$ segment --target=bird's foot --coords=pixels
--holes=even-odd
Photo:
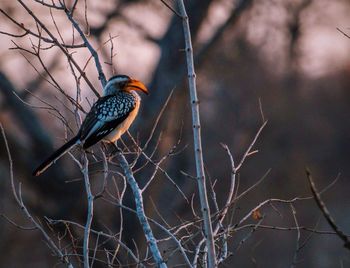
[[[118,147],[116,143],[115,143],[109,142],[111,143],[105,143],[106,153],[107,151],[106,155],[109,160],[110,160],[117,154],[121,152],[122,152],[121,148]]]

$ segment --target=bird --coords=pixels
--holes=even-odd
[[[103,93],[93,105],[83,121],[77,135],[71,139],[53,153],[33,171],[33,176],[38,176],[44,172],[62,156],[76,146],[81,145],[84,150],[92,146],[102,140],[106,142],[115,143],[129,128],[135,119],[139,111],[141,99],[136,91],[140,91],[148,95],[149,91],[143,83],[126,75],[119,74],[111,77],[107,82],[103,89]]]

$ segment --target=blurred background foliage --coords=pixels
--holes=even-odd
[[[305,174],[306,165],[312,170],[319,190],[329,184],[341,172],[340,180],[322,196],[340,227],[345,231],[349,231],[350,218],[347,214],[350,208],[349,190],[350,160],[350,108],[349,104],[350,40],[336,29],[349,33],[349,22],[350,3],[345,0],[192,0],[186,2],[193,37],[203,136],[204,158],[208,174],[212,180],[217,180],[215,187],[219,204],[223,204],[229,186],[230,166],[229,161],[220,143],[228,144],[237,162],[261,125],[262,117],[259,104],[268,123],[256,146],[259,152],[248,159],[240,173],[240,191],[251,186],[271,167],[271,171],[262,184],[237,203],[235,220],[264,200],[273,197],[286,199],[310,194]],[[84,15],[85,1],[80,1],[75,16],[100,54],[107,77],[117,73],[124,73],[148,83],[151,95],[143,98],[143,108],[130,133],[144,143],[157,116],[170,92],[174,93],[156,131],[155,137],[163,133],[157,153],[158,158],[165,154],[180,140],[179,148],[185,148],[181,153],[168,159],[164,167],[189,197],[197,191],[195,183],[181,174],[180,170],[194,175],[189,99],[187,94],[181,22],[159,1],[140,0],[100,1],[86,0],[88,24]],[[37,108],[49,105],[40,102],[40,98],[60,111],[74,132],[77,128],[73,116],[65,106],[71,107],[66,98],[55,90],[44,78],[48,78],[35,57],[23,51],[11,50],[16,44],[28,49],[38,41],[31,36],[15,37],[2,34],[0,52],[0,119],[6,130],[13,156],[16,179],[23,183],[23,194],[26,202],[38,217],[47,216],[57,219],[69,219],[82,223],[85,219],[85,194],[81,176],[69,157],[64,157],[44,176],[35,179],[30,175],[34,166],[55,148],[62,144],[65,137],[71,136],[52,110]],[[292,265],[297,231],[257,230],[229,259],[225,267],[284,267]],[[0,262],[2,267],[51,267],[58,261],[50,255],[50,251],[37,232],[20,230],[0,219]],[[350,258],[337,236],[313,234],[299,253],[298,267],[349,267]],[[150,199],[170,224],[174,224],[181,219],[192,219],[189,207],[170,183],[160,173],[145,195],[148,216],[159,219]],[[77,86],[63,54],[57,47],[41,51],[41,56],[51,74],[65,91],[74,98]],[[14,202],[10,188],[7,157],[3,141],[0,141],[0,213],[22,224],[26,223]],[[6,13],[30,29],[36,30],[36,24],[15,1],[1,1],[0,31],[19,35],[24,33],[3,14]],[[329,230],[312,199],[295,204],[300,225]],[[117,209],[96,200],[94,226],[118,230]],[[280,215],[272,208],[264,209],[265,223],[277,226],[294,226],[289,206],[279,206]],[[134,241],[144,241],[136,218],[130,214],[125,220],[124,239],[131,245]],[[71,26],[63,14],[53,10],[52,14],[63,37],[68,44],[74,38],[76,43],[81,42],[77,34],[73,37]],[[41,20],[57,35],[56,28],[46,7],[29,1],[29,5]],[[82,105],[87,108],[96,98],[82,80]],[[89,57],[87,49],[70,49],[77,61],[83,66]],[[98,75],[92,61],[86,69],[87,77],[99,88]],[[230,246],[235,249],[249,230],[233,235]],[[145,168],[137,176],[140,183],[152,171]],[[109,37],[113,35],[114,69],[110,65],[111,43]],[[101,183],[99,173],[92,180],[97,188]],[[25,102],[19,100],[11,91],[16,92]],[[308,237],[309,233],[302,233],[302,241]],[[99,169],[96,164],[90,169]]]

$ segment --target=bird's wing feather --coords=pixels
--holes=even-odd
[[[82,125],[81,130],[80,136],[82,141],[84,141],[84,148],[88,148],[106,136],[111,132],[121,123],[127,118],[130,113],[135,107],[135,102],[131,99],[124,96],[114,95],[101,97],[93,106],[90,111],[87,115]]]
[[[85,149],[95,144],[106,136],[110,133],[120,124],[128,117],[129,113],[128,114],[111,121],[101,122],[97,122],[95,126],[96,126],[96,131],[93,131],[92,134],[87,137],[84,142],[83,147]]]

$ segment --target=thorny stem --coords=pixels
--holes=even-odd
[[[212,227],[212,223],[210,217],[210,211],[207,194],[203,158],[201,140],[200,120],[199,111],[199,103],[196,88],[196,79],[194,65],[192,44],[188,18],[183,0],[178,0],[178,5],[179,7],[183,25],[187,66],[189,88],[191,101],[193,129],[194,147],[197,181],[199,193],[201,208],[204,224],[204,232],[208,254],[208,268],[216,267],[216,257],[214,240]]]

